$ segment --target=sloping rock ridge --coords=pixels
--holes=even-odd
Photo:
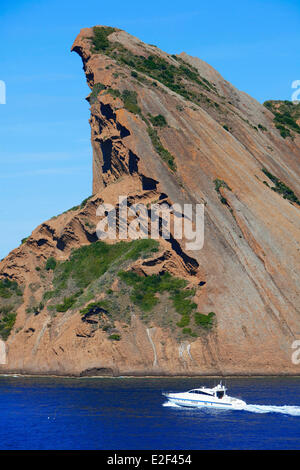
[[[185,53],[170,55],[116,28],[98,26],[81,30],[71,49],[81,56],[86,77],[91,92],[87,99],[90,105],[91,140],[93,151],[93,195],[74,208],[42,224],[0,263],[0,372],[88,376],[95,375],[237,375],[300,374],[300,365],[292,361],[294,341],[300,338],[299,283],[300,219],[299,106],[289,102],[267,101],[264,106],[223,79],[221,75],[206,63]],[[99,241],[95,230],[100,218],[95,214],[100,203],[110,204],[116,208],[118,229],[122,225],[119,196],[127,196],[127,204],[205,204],[205,235],[203,249],[191,252],[172,235],[170,240],[153,240]]]

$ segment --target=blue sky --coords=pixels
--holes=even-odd
[[[18,245],[38,224],[78,203],[91,194],[92,178],[92,155],[90,143],[89,107],[85,99],[89,91],[85,81],[80,58],[69,50],[80,28],[101,24],[119,27],[149,43],[154,44],[170,53],[186,52],[204,59],[213,66],[229,81],[262,102],[267,99],[291,99],[291,82],[300,78],[299,56],[300,44],[300,1],[292,1],[201,1],[153,0],[149,2],[115,0],[111,2],[67,0],[10,1],[0,0],[0,80],[5,81],[7,89],[7,104],[0,106],[0,192],[1,196],[0,241],[0,259]]]

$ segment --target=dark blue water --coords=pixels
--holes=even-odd
[[[162,391],[182,391],[204,384],[210,386],[214,386],[214,379],[122,379],[118,378],[88,379],[25,378],[0,377],[0,449],[178,449],[300,449],[300,378],[264,378],[226,379],[230,395],[242,398],[250,404],[249,411],[230,411],[178,408],[166,405],[165,400],[161,395]]]

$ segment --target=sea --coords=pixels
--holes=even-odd
[[[229,395],[243,399],[247,404],[247,409],[241,411],[199,408],[184,408],[173,405],[162,396],[162,392],[171,391],[184,391],[204,385],[215,386],[219,380],[211,378],[64,378],[44,377],[0,376],[0,450],[47,450],[51,449],[82,450],[90,449],[121,450],[182,450],[205,449],[300,449],[300,377],[286,378],[226,378]]]

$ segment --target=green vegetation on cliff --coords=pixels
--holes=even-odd
[[[16,281],[12,281],[7,278],[0,280],[0,338],[5,341],[9,336],[15,322],[17,309],[22,302],[22,291]]]
[[[213,325],[215,317],[215,313],[214,312],[210,312],[210,313],[206,315],[196,312],[194,316],[195,322],[198,325],[206,329],[210,329]]]
[[[205,315],[202,324],[195,315],[197,304],[191,299],[195,294],[195,289],[187,289],[187,280],[172,276],[167,272],[145,276],[140,276],[135,271],[127,271],[133,261],[147,259],[159,250],[159,244],[156,240],[148,239],[141,239],[128,242],[119,242],[115,244],[109,244],[99,241],[72,251],[68,260],[56,263],[52,270],[52,280],[53,290],[45,292],[43,297],[42,308],[47,307],[48,311],[53,313],[54,317],[59,313],[64,313],[71,310],[80,311],[82,320],[90,325],[92,335],[99,327],[109,335],[120,335],[115,326],[116,321],[129,326],[133,312],[147,323],[152,319],[158,325],[164,328],[171,328],[179,340],[186,336],[197,337],[204,328],[213,325]],[[27,311],[36,315],[42,310],[34,306]],[[120,282],[116,288],[112,286],[118,275]]]
[[[184,328],[192,321],[191,315],[197,309],[197,304],[190,299],[195,295],[195,289],[187,289],[187,281],[173,276],[167,272],[162,274],[155,274],[146,277],[140,276],[136,273],[131,271],[120,271],[119,276],[124,282],[132,288],[130,299],[145,312],[151,312],[160,302],[158,294],[168,293],[174,309],[177,313],[181,315],[181,319],[176,324],[179,328],[183,328],[182,333],[195,336],[191,329]],[[206,329],[211,328],[213,324],[213,315],[206,315],[196,312],[194,316],[194,321],[196,326],[200,326]]]
[[[159,127],[163,127],[167,126],[167,122],[164,116],[160,114],[155,116],[149,115],[149,118],[153,126]]]
[[[274,175],[264,168],[262,168],[263,173],[276,185],[273,187],[271,187],[272,190],[278,193],[283,196],[284,199],[288,199],[289,201],[294,202],[299,205],[300,205],[300,201],[293,191]]]
[[[11,311],[12,307],[10,306],[8,307],[4,307],[0,308],[0,338],[5,341],[7,340],[13,327],[15,323],[16,318],[16,314]]]
[[[102,51],[103,52],[108,51],[111,46],[111,42],[107,39],[109,35],[116,31],[117,31],[117,29],[112,27],[94,27],[93,30],[93,35],[92,39],[93,47],[93,51],[98,52]]]
[[[7,299],[15,295],[18,296],[22,296],[22,292],[19,287],[16,281],[9,281],[11,280],[4,278],[6,279],[0,280],[0,297],[6,299]]]
[[[57,264],[57,263],[54,257],[49,257],[46,263],[45,268],[47,271],[54,270]]]
[[[112,334],[107,338],[111,340],[119,341],[121,340],[121,336],[118,334]]]
[[[225,181],[220,179],[215,179],[214,181],[215,187],[215,189],[219,195],[220,193],[220,188],[222,187],[227,189],[231,191],[231,189]]]
[[[100,300],[100,301],[90,303],[84,308],[80,310],[80,312],[83,317],[96,313],[98,313],[99,310],[104,310],[108,311],[109,309],[109,305],[108,301],[104,300]]]
[[[161,115],[153,116],[149,115],[150,123],[146,117],[142,115],[140,107],[138,106],[137,93],[134,91],[125,90],[121,92],[117,89],[110,88],[106,91],[113,96],[122,99],[124,104],[125,109],[134,114],[138,114],[144,121],[147,125],[147,131],[150,138],[153,146],[155,150],[159,155],[166,163],[174,173],[177,169],[174,156],[162,145],[160,138],[157,131],[151,124],[156,127],[165,127],[167,124],[166,119]]]
[[[121,96],[124,103],[124,107],[130,112],[134,114],[140,114],[141,111],[138,105],[137,98],[137,93],[134,91],[124,90]]]
[[[296,103],[287,100],[281,101],[272,100],[264,102],[264,106],[271,111],[274,115],[274,123],[276,127],[280,132],[281,136],[284,138],[292,136],[291,130],[292,131],[300,134],[300,126],[296,123],[300,118],[300,103]]]
[[[107,88],[106,87],[106,86],[101,83],[97,83],[95,84],[94,85],[92,91],[89,97],[89,100],[90,104],[94,104],[97,100],[97,97],[100,92],[101,91]]]
[[[186,286],[186,282],[185,280],[172,277],[168,272],[161,275],[153,275],[145,277],[140,276],[133,272],[129,271],[120,271],[119,274],[120,278],[127,284],[133,287],[133,290],[131,296],[131,300],[143,310],[146,311],[150,311],[159,301],[155,294],[165,292],[163,291],[173,292]]]
[[[160,82],[173,91],[179,94],[185,98],[196,103],[200,103],[203,97],[196,87],[200,87],[211,92],[217,93],[214,85],[204,78],[200,76],[196,68],[192,66],[179,57],[175,56],[169,56],[172,61],[167,60],[161,56],[151,55],[147,57],[140,55],[135,55],[118,42],[113,41],[109,41],[108,36],[117,30],[115,28],[99,27],[93,27],[93,35],[90,39],[92,43],[92,53],[103,53],[116,60],[119,64],[124,64],[132,68],[135,73],[140,72]],[[193,90],[189,84],[196,86]]]
[[[222,195],[220,191],[220,188],[225,188],[230,191],[231,191],[231,189],[225,181],[220,179],[214,179],[215,189],[219,196],[221,203],[227,205],[228,207],[228,204],[227,199],[223,196]]]
[[[44,301],[50,301],[50,306],[58,312],[65,312],[72,308],[84,296],[85,290],[95,281],[102,277],[115,263],[119,266],[140,258],[145,258],[158,250],[158,241],[150,239],[142,239],[129,242],[120,242],[113,245],[109,245],[102,241],[99,241],[72,251],[70,258],[64,262],[58,263],[53,258],[49,258],[45,266],[53,271],[53,290],[45,292],[43,298]]]
[[[71,308],[76,302],[77,298],[81,295],[83,291],[81,290],[80,290],[73,295],[68,297],[64,297],[63,301],[61,304],[57,304],[56,307],[56,311],[59,312],[65,312]]]
[[[174,156],[164,147],[163,146],[156,130],[150,126],[148,126],[147,130],[153,146],[155,150],[160,156],[167,164],[172,171],[175,172],[177,168]]]
[[[158,242],[150,239],[143,239],[130,242],[120,242],[113,245],[109,245],[102,241],[98,241],[87,246],[83,246],[78,249],[73,251],[69,259],[56,267],[53,284],[57,291],[61,291],[66,288],[69,281],[72,281],[78,288],[86,288],[91,282],[104,274],[115,261],[120,261],[122,258],[127,259],[136,259],[146,253],[150,253],[153,248],[157,248]]]
[[[126,89],[122,92],[121,93],[118,89],[112,88],[107,88],[107,93],[111,94],[113,97],[122,99],[125,109],[126,109],[134,114],[141,114],[141,111],[138,105],[137,97],[137,93],[135,91],[131,91]]]

